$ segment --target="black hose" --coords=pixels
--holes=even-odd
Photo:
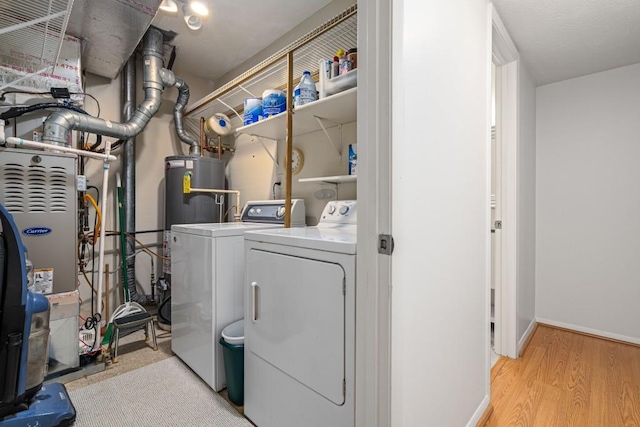
[[[86,111],[76,106],[57,103],[41,103],[23,107],[14,107],[5,112],[0,115],[0,120],[6,120],[20,116],[34,111],[50,108],[69,109],[78,112],[82,114],[89,115]]]
[[[171,324],[171,312],[170,307],[171,295],[170,295],[164,299],[160,305],[157,312],[158,319],[163,323],[169,325]],[[168,309],[165,307],[168,303],[169,304]]]
[[[96,136],[96,142],[89,147],[90,152],[91,151],[93,151],[96,149],[101,145],[102,141],[102,135],[98,134]]]

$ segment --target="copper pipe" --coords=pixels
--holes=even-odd
[[[293,52],[289,52],[287,56],[287,70],[288,74],[286,107],[287,117],[286,116],[287,124],[286,149],[285,156],[285,174],[286,178],[285,187],[285,221],[284,228],[291,228],[291,210],[292,188],[292,167],[291,163],[293,143],[293,82]]]
[[[205,136],[204,132],[205,122],[205,118],[201,116],[200,121],[200,146],[201,150],[200,151],[200,155],[203,156],[203,154],[205,147]]]

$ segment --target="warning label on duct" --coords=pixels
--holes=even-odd
[[[47,268],[43,269],[35,269],[33,273],[34,273],[34,282],[30,290],[35,293],[44,294],[50,294],[53,290],[53,286],[54,268]]]

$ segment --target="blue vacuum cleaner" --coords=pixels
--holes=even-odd
[[[0,427],[14,427],[37,426],[41,427],[70,426],[75,422],[76,412],[64,385],[58,383],[42,386],[46,370],[47,354],[49,335],[49,302],[45,296],[28,291],[25,252],[18,229],[10,213],[0,204],[0,217],[2,232],[0,236]]]

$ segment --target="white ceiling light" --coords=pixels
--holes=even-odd
[[[171,13],[175,13],[178,11],[178,7],[176,1],[172,0],[162,0],[162,2],[159,8],[164,11],[167,12]]]
[[[160,10],[169,14],[176,15],[179,9],[178,5],[180,5],[184,21],[190,30],[196,31],[202,29],[203,21],[200,16],[209,16],[209,11],[208,2],[204,0],[194,0],[190,1],[184,0],[163,0],[160,6]]]
[[[188,13],[188,11],[187,6],[183,6],[184,18],[184,20],[189,29],[194,30],[199,30],[202,26],[202,22],[201,18],[195,15],[192,15]]]
[[[209,12],[209,10],[206,2],[202,0],[191,0],[190,3],[190,7],[192,11],[198,15],[203,17],[208,16]]]

